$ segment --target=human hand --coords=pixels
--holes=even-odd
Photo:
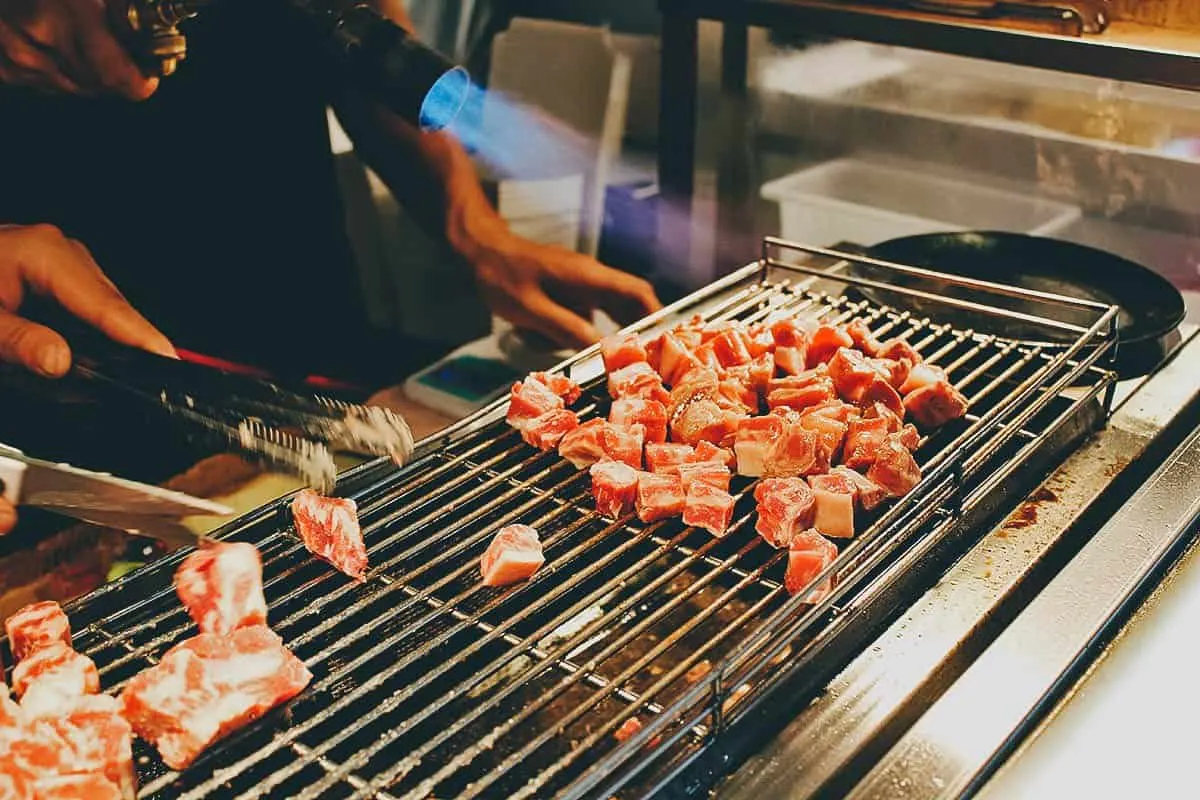
[[[4,498],[0,497],[0,535],[8,534],[15,526],[17,521],[17,515],[15,507]]]
[[[493,311],[518,327],[536,331],[564,347],[582,348],[598,342],[601,336],[590,321],[592,311],[600,308],[621,325],[629,324],[662,307],[648,281],[603,265],[592,258],[563,248],[540,244],[506,232],[494,236],[486,246],[474,249],[470,256],[482,295]]]
[[[54,300],[66,310],[118,342],[171,357],[176,355],[170,342],[131,306],[102,271],[83,244],[67,238],[51,225],[0,226],[0,360],[21,364],[45,377],[60,377],[70,368],[71,352],[62,336],[46,327],[20,317],[17,313],[29,292]]]
[[[133,100],[144,100],[157,89],[158,79],[146,77],[138,68],[124,46],[118,40],[108,16],[107,0],[0,0],[0,83],[26,86],[46,91],[89,95],[114,93]]]

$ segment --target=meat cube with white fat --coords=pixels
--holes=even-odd
[[[579,426],[578,418],[575,412],[565,408],[551,410],[534,419],[527,422],[521,431],[522,438],[528,444],[542,451],[550,451],[555,449],[565,435]]]
[[[715,536],[723,536],[728,529],[732,516],[735,500],[727,490],[702,481],[694,481],[688,486],[683,513],[683,522],[687,525],[703,528]]]
[[[838,547],[815,530],[810,529],[802,532],[793,537],[789,549],[787,570],[785,576],[785,586],[789,593],[795,595],[810,587],[817,576],[837,559]],[[814,604],[818,603],[825,599],[833,587],[832,577],[826,580],[808,596],[808,602]]]
[[[509,407],[506,413],[506,422],[517,430],[522,430],[532,421],[551,411],[565,408],[564,400],[535,378],[529,377],[525,381],[513,384],[510,393]]]
[[[855,484],[842,475],[831,473],[810,476],[808,480],[814,496],[816,510],[812,527],[827,536],[834,538],[851,538],[855,535],[854,518],[854,508],[857,491]]]
[[[12,675],[13,692],[22,699],[30,688],[37,685],[60,696],[75,697],[98,692],[100,687],[97,668],[91,659],[61,642],[55,642],[30,653],[14,667]]]
[[[890,496],[899,497],[908,493],[919,483],[921,475],[919,466],[902,440],[903,434],[890,434],[880,447],[875,460],[868,471],[866,477],[886,490]]]
[[[593,494],[598,512],[612,519],[620,519],[633,510],[636,501],[639,471],[622,462],[607,460],[594,464],[590,469]]]
[[[600,345],[602,359],[606,373],[611,373],[635,363],[647,361],[647,352],[636,333],[624,333],[607,337],[601,340]]]
[[[671,468],[693,460],[696,450],[689,445],[680,443],[669,443],[648,443],[645,448],[645,459],[647,471],[658,473],[672,472]]]
[[[493,538],[481,559],[480,570],[485,586],[502,586],[526,580],[544,565],[544,554],[536,529],[525,524],[512,524],[501,528]]]
[[[295,529],[309,551],[332,565],[355,580],[361,581],[365,580],[368,558],[357,514],[357,505],[353,499],[326,497],[309,488],[297,493],[291,505]]]
[[[578,469],[586,469],[606,458],[623,462],[637,469],[641,469],[645,429],[639,423],[625,428],[620,428],[603,419],[591,419],[564,435],[559,444],[558,453]]]
[[[681,479],[676,475],[642,472],[639,476],[635,506],[639,519],[646,523],[681,515],[684,511],[686,497]]]
[[[261,558],[255,545],[244,542],[221,542],[207,545],[190,554],[176,570],[174,581],[177,594],[201,632],[225,634],[239,627],[267,624],[267,606],[263,590]]]
[[[782,438],[785,424],[781,417],[773,415],[741,419],[735,436],[734,447],[738,474],[747,476],[756,477],[764,474],[768,456],[775,442]]]
[[[794,536],[811,527],[815,512],[815,500],[811,489],[802,478],[767,478],[759,482],[754,493],[757,505],[756,530],[769,545],[778,548],[788,547]]]
[[[646,443],[661,443],[666,441],[668,417],[666,405],[658,401],[636,396],[616,398],[611,405],[609,420],[614,425],[627,429],[638,424],[643,425]]]
[[[5,625],[7,635],[13,657],[18,662],[36,649],[58,642],[71,646],[71,632],[68,618],[58,603],[51,601],[44,601],[28,605],[20,609],[7,619]]]

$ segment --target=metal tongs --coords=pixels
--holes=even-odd
[[[400,466],[412,457],[415,441],[404,418],[386,409],[355,404],[316,394],[297,394],[268,381],[165,357],[106,342],[89,341],[85,347],[76,346],[73,376],[123,396],[138,399],[184,425],[185,430],[215,447],[231,450],[265,466],[298,476],[318,492],[329,493],[337,483],[333,451],[389,457]]]

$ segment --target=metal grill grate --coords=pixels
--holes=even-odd
[[[837,580],[834,594],[815,607],[780,585],[787,557],[754,535],[752,481],[735,477],[735,522],[720,540],[671,520],[644,525],[634,519],[610,523],[592,510],[589,478],[553,453],[536,453],[503,423],[501,403],[458,425],[417,463],[398,473],[379,462],[343,475],[341,490],[357,499],[372,567],[366,585],[356,585],[309,556],[290,532],[285,502],[275,503],[231,525],[218,536],[255,542],[262,551],[271,625],[315,674],[310,688],[283,709],[221,743],[182,775],[167,770],[150,750],[138,745],[143,797],[299,798],[608,796],[654,759],[684,764],[804,662],[840,609],[863,595],[874,575],[939,519],[952,518],[996,467],[1024,458],[1053,425],[1112,385],[1112,375],[1092,365],[1112,349],[1116,310],[1059,299],[1094,315],[1072,346],[1053,350],[980,334],[821,290],[814,279],[866,284],[837,271],[851,256],[770,241],[763,259],[646,321],[644,329],[693,311],[711,319],[755,320],[796,313],[838,321],[864,317],[879,337],[903,336],[930,361],[943,366],[971,401],[971,415],[925,439],[917,455],[925,476],[915,491],[876,515],[826,572]],[[70,608],[78,648],[97,661],[105,688],[113,691],[194,629],[170,588],[174,557],[99,590]],[[537,526],[544,542],[547,564],[528,582],[499,590],[481,586],[477,559],[496,530],[515,521]],[[576,405],[582,418],[608,412],[604,383],[596,378]],[[782,263],[777,253],[837,258],[834,268]],[[612,734],[633,715],[643,723],[640,733],[619,744]],[[590,350],[563,366],[580,371],[597,360]],[[1079,398],[1063,402],[1060,392],[1085,377]]]

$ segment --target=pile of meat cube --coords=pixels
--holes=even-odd
[[[838,554],[830,539],[847,539],[855,535],[855,514],[907,493],[921,480],[914,453],[926,433],[966,414],[968,402],[939,367],[928,363],[902,338],[879,342],[862,319],[842,325],[812,323],[790,318],[767,323],[705,322],[697,317],[643,343],[634,333],[611,337],[600,344],[611,402],[608,418],[582,421],[568,407],[580,397],[580,388],[567,377],[536,372],[512,387],[507,419],[529,445],[548,451],[554,449],[577,468],[590,470],[597,510],[614,520],[634,512],[644,523],[681,515],[683,522],[722,536],[731,524],[735,501],[729,487],[734,474],[755,478],[756,530],[771,546],[789,549],[788,589],[799,591]]]
[[[175,572],[176,591],[201,632],[169,649],[156,664],[133,677],[117,698],[100,692],[99,672],[91,659],[73,650],[69,619],[56,602],[35,603],[20,610],[6,621],[7,638],[16,664],[12,672],[13,701],[0,685],[0,798],[24,800],[105,800],[137,796],[131,741],[133,733],[156,746],[165,764],[178,770],[188,766],[213,743],[299,693],[312,679],[308,670],[266,625],[267,608],[262,587],[261,559],[255,547],[245,543],[219,543],[194,551]]]

